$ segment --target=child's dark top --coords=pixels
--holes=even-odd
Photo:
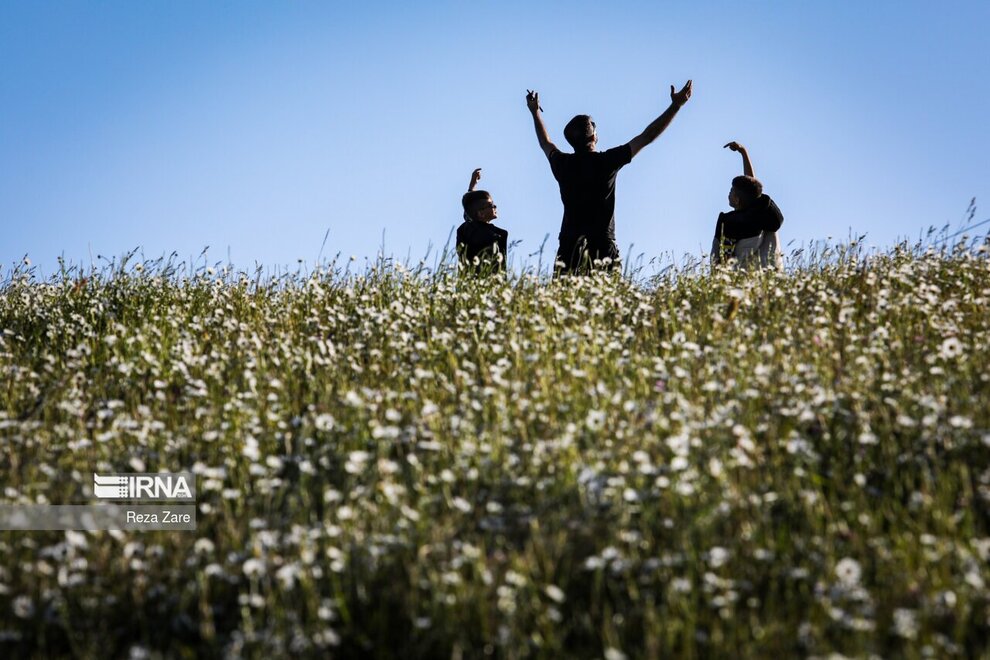
[[[469,265],[473,265],[474,258],[478,256],[480,263],[494,262],[496,270],[504,270],[506,261],[508,232],[489,223],[473,221],[465,221],[459,226],[456,234],[457,248],[458,255]],[[496,249],[503,256],[500,262],[494,258]]]
[[[736,241],[757,236],[762,232],[773,232],[779,229],[783,221],[783,216],[779,208],[768,195],[763,194],[751,204],[743,209],[720,213],[717,222],[715,233],[715,241],[731,246]]]

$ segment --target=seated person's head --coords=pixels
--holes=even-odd
[[[576,152],[581,152],[594,151],[597,141],[596,124],[590,116],[586,115],[577,115],[568,122],[564,129],[564,137]]]
[[[760,181],[754,177],[742,175],[733,178],[731,187],[728,198],[729,204],[733,209],[742,209],[758,199],[762,194],[763,187]]]
[[[464,219],[467,221],[473,221],[489,223],[497,218],[497,208],[492,199],[491,195],[487,191],[479,190],[466,192],[462,198],[462,204],[464,211]]]

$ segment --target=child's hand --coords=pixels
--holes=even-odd
[[[475,187],[480,180],[481,176],[481,168],[476,168],[472,173],[470,182],[469,187],[469,191],[473,191]]]

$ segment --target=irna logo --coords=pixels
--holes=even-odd
[[[99,499],[159,501],[169,500],[190,501],[195,500],[195,477],[190,473],[158,473],[101,475],[94,473],[93,478],[94,495]]]

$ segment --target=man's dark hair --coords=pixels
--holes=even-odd
[[[732,186],[737,192],[743,204],[748,204],[756,200],[762,195],[763,189],[762,183],[756,177],[741,175],[733,178],[732,182]]]
[[[592,118],[587,115],[577,115],[568,122],[564,129],[564,136],[568,143],[577,151],[589,151],[594,141],[595,129],[595,124]]]
[[[464,212],[464,216],[465,220],[472,221],[480,206],[483,203],[491,196],[489,192],[482,190],[476,190],[465,193],[462,198],[462,204]]]

